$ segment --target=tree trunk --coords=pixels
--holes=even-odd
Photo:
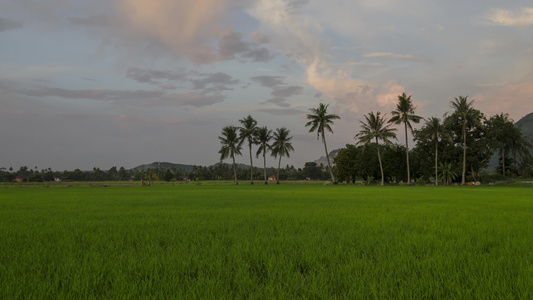
[[[410,172],[409,155],[408,139],[407,134],[408,136],[407,129],[407,124],[406,122],[404,123],[405,127],[405,131],[406,147],[406,151],[407,167],[407,171],[408,179],[407,183],[410,184],[411,184],[410,176]]]
[[[378,140],[376,137],[376,142],[378,153],[378,158],[380,166],[381,174],[381,186],[384,186],[384,174],[383,170],[382,163],[380,155],[380,150]]]
[[[332,183],[336,184],[334,177],[332,170],[332,169],[331,165],[327,148],[326,143],[324,131],[322,129],[322,139],[324,144],[326,155],[328,166],[331,178]]]
[[[437,161],[438,163],[438,141],[436,141],[436,145],[435,150],[436,151],[435,156],[435,185],[438,186],[438,166]]]
[[[463,163],[462,176],[462,180],[461,185],[465,185],[466,166],[466,122],[464,122],[463,125],[463,148],[464,146],[463,155]]]
[[[237,175],[236,170],[236,165],[234,155],[232,155],[233,163],[234,175],[234,179],[235,185],[238,185]]]
[[[266,149],[263,153],[264,163],[264,176],[265,184],[268,184],[266,169]]]
[[[281,183],[279,181],[280,167],[281,161],[281,157],[282,157],[280,153],[279,163],[278,164],[277,179],[276,177],[277,181],[277,184]]]
[[[250,173],[251,182],[252,186],[254,184],[253,179],[253,167],[252,150],[252,145],[253,144],[249,143],[249,150],[251,166]]]

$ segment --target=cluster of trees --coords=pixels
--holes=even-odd
[[[481,170],[485,168],[496,151],[499,155],[499,170],[503,176],[510,175],[533,175],[533,159],[531,155],[531,144],[523,134],[520,127],[514,126],[514,121],[506,114],[502,113],[487,118],[482,112],[474,108],[473,101],[461,96],[451,102],[452,112],[445,114],[442,120],[436,117],[424,119],[416,114],[410,97],[404,93],[398,96],[397,109],[392,112],[392,118],[388,119],[379,112],[371,112],[365,115],[365,121],[361,121],[361,130],[355,137],[356,145],[347,145],[335,157],[335,170],[340,180],[354,181],[356,177],[365,179],[381,177],[381,185],[385,182],[412,182],[411,178],[428,181],[432,178],[437,186],[440,177],[445,185],[459,178],[460,173],[461,185],[465,184],[468,175],[473,182],[479,180]],[[393,124],[404,124],[406,141],[404,146],[393,143],[396,138],[396,128],[392,127]],[[416,143],[414,149],[409,149],[407,135],[410,131]],[[413,130],[411,123],[417,123],[425,119],[422,129]],[[377,155],[377,164],[368,152]],[[410,164],[410,157],[415,159]],[[379,173],[376,172],[379,164]]]
[[[242,155],[241,151],[243,143],[247,142],[250,158],[250,181],[253,185],[254,174],[253,169],[252,145],[258,145],[258,149],[256,153],[256,157],[263,156],[264,168],[264,183],[268,184],[266,169],[266,155],[269,153],[276,158],[279,156],[277,178],[277,183],[279,185],[281,160],[283,156],[290,157],[290,152],[294,151],[291,141],[290,131],[284,127],[278,128],[273,132],[266,127],[258,127],[255,119],[249,115],[245,118],[239,120],[241,126],[228,126],[223,128],[222,134],[219,138],[222,146],[219,152],[221,155],[221,161],[227,158],[231,157],[233,161],[234,176],[235,184],[238,184],[238,179],[235,161],[235,155]],[[332,165],[328,153],[325,135],[326,131],[333,132],[331,126],[334,120],[341,118],[337,115],[327,113],[328,105],[320,103],[318,107],[310,109],[311,113],[307,115],[308,121],[305,126],[310,128],[309,132],[317,132],[317,138],[322,138],[325,150],[331,182],[335,182]],[[316,163],[308,162],[300,174],[306,174],[311,176],[305,177],[314,179],[318,177],[321,179],[325,176],[318,176],[320,169]],[[303,170],[315,169],[313,173]]]
[[[26,166],[22,166],[18,170],[14,170],[11,166],[9,169],[4,168],[0,168],[0,181],[5,182],[10,182],[15,181],[18,176],[21,181],[35,182],[52,181],[57,180],[74,181],[116,181],[129,180],[131,176],[135,175],[135,171],[131,170],[127,170],[123,167],[117,168],[118,167],[113,167],[106,171],[96,167],[89,171],[83,171],[79,169],[75,169],[74,171],[54,171],[50,168],[43,169],[39,170],[38,167],[30,168]]]
[[[258,157],[262,154],[264,165],[264,183],[268,185],[266,162],[266,156],[269,152],[275,158],[279,157],[277,177],[277,184],[279,184],[280,174],[281,160],[283,156],[290,157],[290,152],[294,151],[291,141],[290,131],[286,127],[277,128],[274,132],[265,126],[261,127],[257,127],[257,121],[249,115],[245,118],[239,120],[241,126],[227,126],[223,128],[222,133],[219,139],[222,145],[219,151],[221,155],[220,160],[222,161],[227,158],[232,158],[235,184],[238,184],[237,169],[235,159],[235,155],[242,155],[242,146],[246,141],[249,149],[250,163],[250,181],[253,185],[254,172],[252,150],[252,145],[259,145],[256,155]]]
[[[0,182],[13,182],[18,176],[22,181],[31,182],[42,182],[59,180],[71,182],[76,181],[140,181],[144,184],[149,185],[154,181],[191,181],[214,180],[233,180],[234,176],[234,172],[230,164],[219,163],[211,166],[193,166],[188,170],[172,167],[156,167],[144,169],[129,169],[113,167],[108,170],[102,170],[96,167],[91,170],[84,171],[77,169],[70,171],[54,171],[50,168],[39,170],[38,167],[32,168],[26,166],[20,167],[17,171],[12,168],[0,168]],[[307,179],[316,180],[326,180],[329,176],[326,167],[315,162],[307,162],[303,168],[296,168],[290,164],[280,168],[278,170],[270,167],[265,169],[256,167],[252,169],[247,166],[243,166],[236,168],[237,180],[244,180],[250,177],[250,171],[255,179],[265,174],[274,174],[278,172],[280,180],[303,180]]]

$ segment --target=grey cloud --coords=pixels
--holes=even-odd
[[[142,83],[150,83],[154,84],[159,82],[157,81],[161,79],[172,80],[177,81],[185,79],[186,75],[182,73],[178,73],[174,72],[157,70],[147,69],[141,69],[133,67],[127,70],[126,77]]]
[[[268,35],[262,34],[257,31],[250,33],[250,37],[254,40],[253,41],[259,44],[266,44],[271,42],[271,37]]]
[[[298,10],[306,4],[309,3],[309,0],[291,0],[293,1],[289,1],[287,7],[288,5],[288,12],[294,12]]]
[[[219,42],[218,49],[218,53],[220,57],[220,60],[225,60],[234,59],[239,56],[244,58],[248,58],[255,62],[268,62],[272,57],[268,49],[263,47],[259,48],[255,43],[248,42],[242,40],[242,33],[232,31],[224,34],[221,38]]]
[[[218,93],[212,94],[194,93],[188,92],[190,93],[176,93],[170,94],[165,97],[169,104],[175,104],[179,106],[192,106],[197,108],[201,107],[215,104],[223,102],[226,97]]]
[[[232,31],[222,36],[221,40],[219,42],[219,53],[223,59],[230,59],[234,58],[236,54],[238,54],[242,52],[246,52],[250,50],[250,43],[243,41],[241,33],[235,32]]]
[[[204,78],[191,80],[193,84],[195,89],[203,89],[207,91],[213,91],[230,90],[225,86],[231,85],[235,85],[239,83],[239,80],[233,78],[229,75],[225,73],[221,72],[216,72],[218,73],[208,74],[203,77]]]
[[[272,103],[277,105],[281,107],[290,107],[290,105],[286,103],[285,104],[286,98],[282,97],[277,97],[270,99],[262,103]]]
[[[108,89],[102,90],[72,90],[60,88],[41,87],[36,89],[20,90],[16,91],[20,94],[35,97],[57,97],[69,99],[85,99],[107,101],[125,99],[138,99],[155,98],[164,96],[164,92],[158,91],[153,91],[137,90],[133,91],[121,90],[112,90]]]
[[[374,53],[364,54],[363,57],[371,58],[392,59],[411,61],[428,63],[433,62],[431,61],[433,60],[422,57],[418,57],[413,55],[408,54],[408,55],[397,54],[388,52],[376,52],[378,53]]]
[[[103,27],[116,25],[117,21],[114,21],[115,19],[109,16],[103,15],[93,15],[95,16],[91,16],[84,18],[76,17],[72,17],[68,18],[68,21],[73,24],[77,25],[86,26],[105,26]]]
[[[263,47],[261,48],[253,49],[244,53],[243,56],[244,57],[252,59],[252,61],[257,62],[265,62],[269,61],[272,57],[268,49],[267,49]]]
[[[0,18],[0,32],[21,28],[23,25],[23,23],[18,21],[16,21],[9,19],[1,17]]]
[[[270,93],[275,97],[261,103],[264,103],[262,104],[268,103],[272,103],[277,105],[281,107],[290,107],[290,105],[285,102],[289,97],[300,94],[303,90],[303,88],[298,86],[286,86],[288,87],[274,88],[274,90]]]
[[[284,109],[260,109],[256,111],[259,112],[263,112],[276,115],[300,115],[306,113],[302,111],[297,109],[290,108],[286,108]]]
[[[285,84],[285,78],[287,77],[279,76],[273,76],[261,75],[263,76],[258,76],[250,78],[253,81],[259,84],[264,87],[268,87],[270,88]]]
[[[298,86],[288,86],[286,87],[274,89],[271,94],[274,96],[279,97],[285,97],[283,98],[289,97],[300,94],[303,90],[303,88]]]
[[[186,106],[199,107],[216,104],[225,101],[225,96],[218,93],[195,93],[191,92],[185,93],[168,93],[162,90],[134,90],[130,91],[126,90],[73,90],[58,88],[41,87],[41,88],[25,90],[18,90],[17,93],[23,95],[35,97],[57,97],[69,99],[84,99],[104,101],[124,101],[131,105],[152,106]]]

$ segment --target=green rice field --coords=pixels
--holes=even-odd
[[[98,186],[36,185],[20,188],[13,185],[0,188],[0,299],[120,299],[125,298],[246,299],[296,298],[311,299],[361,298],[442,299],[533,299],[533,188],[508,186],[452,187],[393,186],[385,187],[363,186],[334,186],[293,184],[269,185],[240,183],[237,187],[228,183],[214,183],[141,186]]]

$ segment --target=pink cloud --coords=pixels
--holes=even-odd
[[[208,63],[216,61],[216,50],[206,44],[211,38],[217,37],[220,31],[217,25],[226,12],[227,0],[182,0],[178,1],[170,0],[121,0],[118,5],[121,16],[127,27],[128,33],[131,37],[155,41],[170,49],[178,56],[185,56],[197,63]]]
[[[474,95],[473,99],[477,101],[481,111],[488,115],[494,115],[502,112],[509,113],[512,118],[516,121],[525,115],[533,111],[533,77],[532,77],[515,84],[499,86],[495,86],[489,89]]]

